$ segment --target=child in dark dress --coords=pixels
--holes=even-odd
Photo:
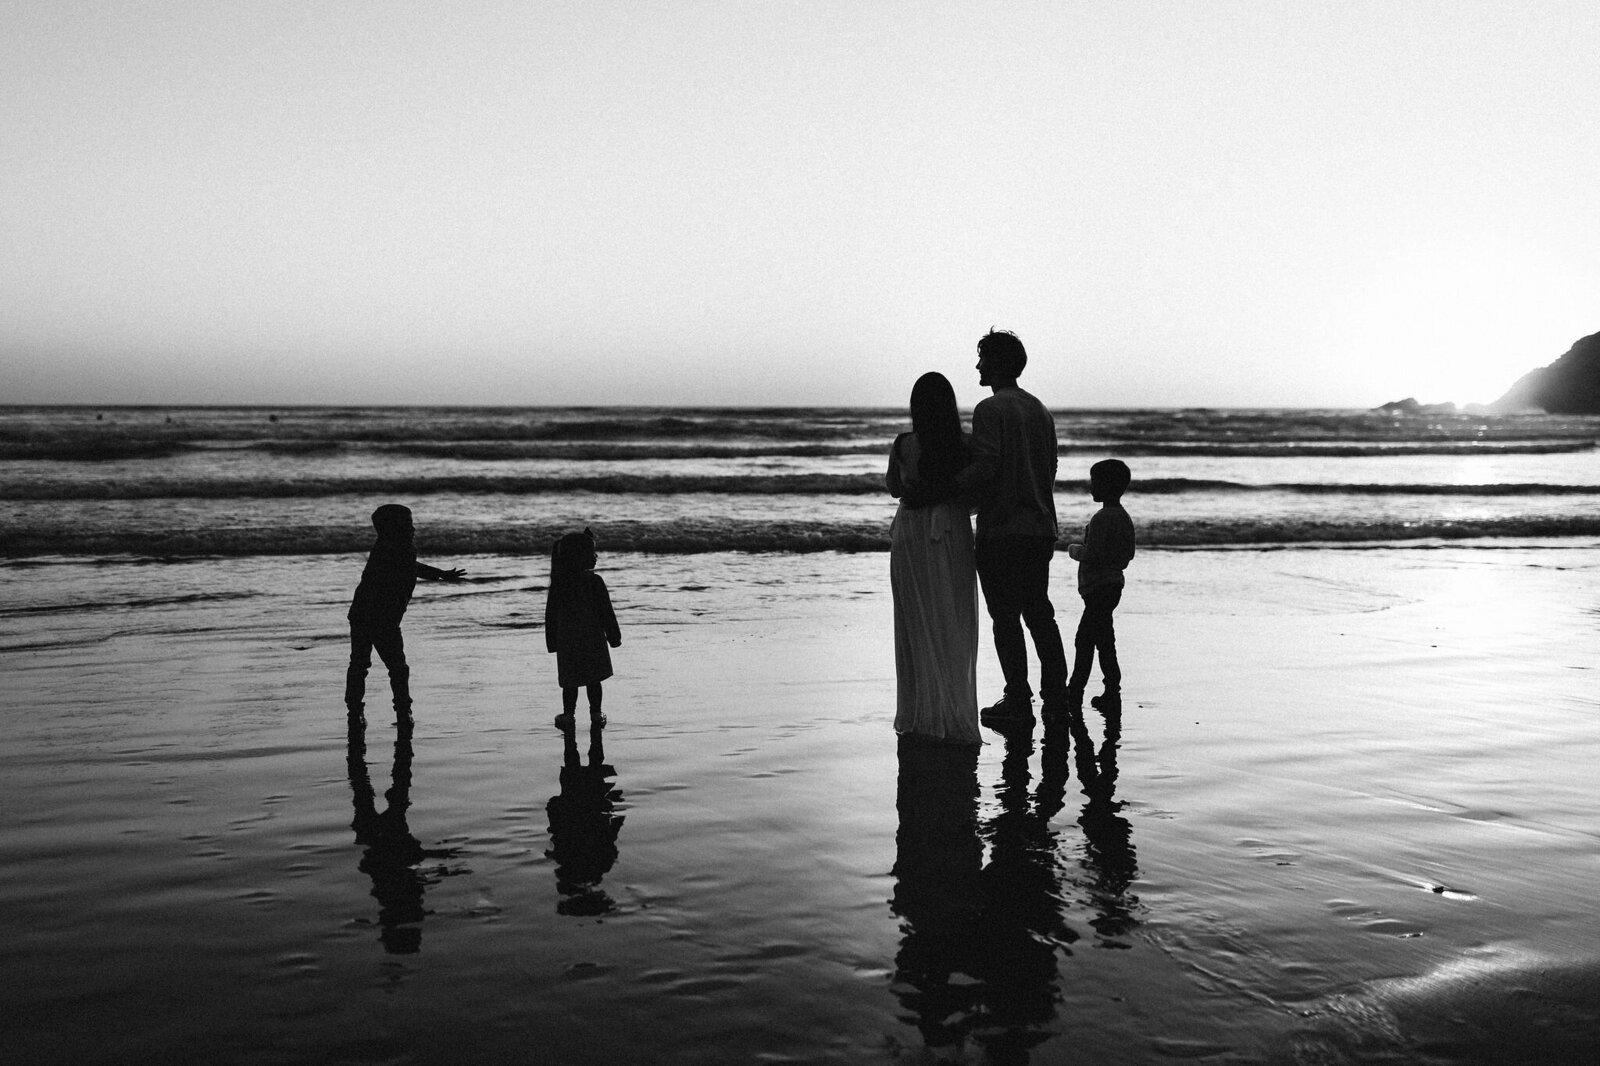
[[[546,604],[545,625],[547,651],[557,655],[558,682],[562,690],[563,712],[554,720],[558,728],[571,728],[580,687],[586,688],[592,724],[604,725],[602,682],[613,673],[608,647],[620,647],[620,631],[603,578],[593,572],[597,560],[592,532],[586,529],[581,533],[570,533],[557,540],[552,551],[551,580]]]
[[[385,504],[373,512],[372,521],[377,534],[348,613],[351,631],[351,654],[344,698],[350,716],[360,715],[364,708],[365,680],[375,648],[388,671],[395,709],[400,718],[408,717],[411,704],[408,681],[409,677],[400,625],[418,579],[458,581],[465,570],[443,570],[418,562],[413,544],[414,530],[411,511],[400,504]]]

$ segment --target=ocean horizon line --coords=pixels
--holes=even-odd
[[[413,410],[479,412],[512,411],[687,411],[751,413],[774,412],[841,411],[905,414],[907,404],[779,404],[697,404],[693,403],[629,404],[585,403],[560,404],[380,403],[277,403],[252,401],[248,402],[97,403],[79,402],[0,403],[0,413],[31,411],[127,411],[154,412],[188,410],[201,411],[335,411],[358,410],[401,411]],[[1526,412],[1484,412],[1459,409],[1453,413],[1429,412],[1414,414],[1385,411],[1380,404],[1369,407],[1313,404],[1240,405],[1195,403],[1191,404],[1109,404],[1049,405],[1052,413],[1123,414],[1146,412],[1274,412],[1363,414],[1401,418],[1504,417],[1526,417]],[[960,405],[960,411],[971,412],[972,405]]]

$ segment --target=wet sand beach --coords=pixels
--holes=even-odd
[[[601,555],[623,630],[600,747],[582,723],[569,748],[551,723],[559,698],[540,632],[545,560],[498,555],[429,560],[468,568],[469,583],[421,588],[405,623],[416,705],[413,729],[396,728],[375,669],[365,728],[348,731],[340,699],[355,556],[10,561],[0,572],[0,804],[0,1008],[11,1062],[415,1062],[1591,1062],[1600,1046],[1596,648],[1600,627],[1600,546],[1557,541],[1457,546],[1141,552],[1117,621],[1126,679],[1123,711],[988,741],[976,754],[897,745],[886,554]],[[1053,582],[1064,629],[1077,617],[1065,556]],[[984,639],[979,696],[997,695],[1000,674]]]

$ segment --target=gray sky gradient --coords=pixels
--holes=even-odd
[[[1034,358],[1024,382],[1053,405],[1369,406],[1393,398],[1484,402],[1600,325],[1600,136],[1600,7],[1589,0],[940,3],[661,3],[0,0],[0,402],[901,404],[922,370],[945,371],[965,404],[979,399],[971,348],[991,323],[1018,332]]]

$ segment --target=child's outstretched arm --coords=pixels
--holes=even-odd
[[[415,569],[417,577],[428,580],[438,580],[452,582],[460,580],[465,573],[464,569],[453,569],[447,570],[436,568],[420,562],[416,562]]]

